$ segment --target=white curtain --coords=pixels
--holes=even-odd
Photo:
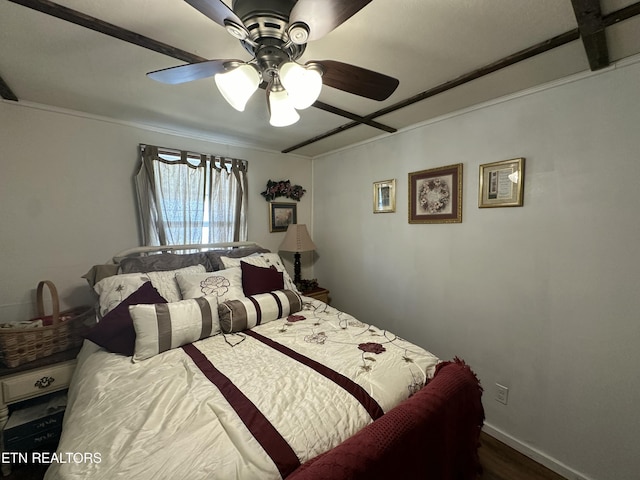
[[[239,160],[173,150],[155,146],[141,145],[141,165],[135,179],[143,241],[144,245],[161,245],[242,241],[247,239],[246,213],[247,203],[247,161]]]
[[[247,237],[247,224],[246,220],[247,202],[247,191],[246,162],[240,160],[218,158],[212,163],[210,189],[210,208],[209,212],[210,224],[208,242],[235,241],[245,241]]]

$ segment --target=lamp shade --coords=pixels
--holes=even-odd
[[[214,78],[217,86],[220,92],[230,105],[238,111],[244,111],[246,104],[249,99],[258,88],[260,83],[260,76],[256,68],[248,64],[243,64],[227,72],[216,74]]]
[[[301,252],[312,251],[316,249],[316,247],[309,234],[305,224],[290,224],[287,230],[284,238],[278,250],[298,253]]]

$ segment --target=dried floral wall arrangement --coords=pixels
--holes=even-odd
[[[267,201],[271,201],[278,197],[284,197],[299,201],[306,191],[301,185],[291,185],[291,181],[287,180],[276,181],[268,180],[265,191],[260,193]]]

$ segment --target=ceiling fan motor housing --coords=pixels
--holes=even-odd
[[[269,15],[280,18],[287,21],[289,20],[289,15],[293,7],[297,2],[297,0],[233,0],[232,9],[237,16],[244,21],[248,18],[258,15]]]
[[[260,63],[262,54],[264,58],[263,62],[271,63],[278,54],[274,53],[274,49],[279,49],[287,56],[283,59],[296,61],[303,53],[307,44],[297,44],[290,42],[287,30],[289,25],[289,15],[297,0],[233,0],[233,11],[241,19],[248,31],[250,41],[241,41],[242,45],[251,55],[255,55]]]

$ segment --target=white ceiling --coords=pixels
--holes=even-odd
[[[184,62],[5,0],[0,0],[0,76],[20,100],[184,132],[224,143],[280,151],[353,122],[349,119],[311,107],[301,112],[301,120],[291,127],[279,128],[269,126],[264,91],[258,90],[243,113],[236,111],[224,101],[210,78],[179,85],[164,85],[145,77],[147,72],[179,65]],[[399,87],[389,99],[380,103],[324,86],[320,101],[363,117],[578,27],[571,0],[375,0],[324,38],[310,43],[301,61],[335,59],[399,78]],[[249,60],[249,54],[224,29],[181,0],[60,0],[56,3],[207,59],[234,58]],[[446,113],[590,69],[583,42],[579,39],[374,120],[398,130]],[[640,14],[607,28],[605,33],[611,62],[640,52]],[[299,155],[314,156],[387,133],[366,125],[359,125],[291,152]],[[635,3],[631,0],[601,0],[601,9],[604,16]]]

